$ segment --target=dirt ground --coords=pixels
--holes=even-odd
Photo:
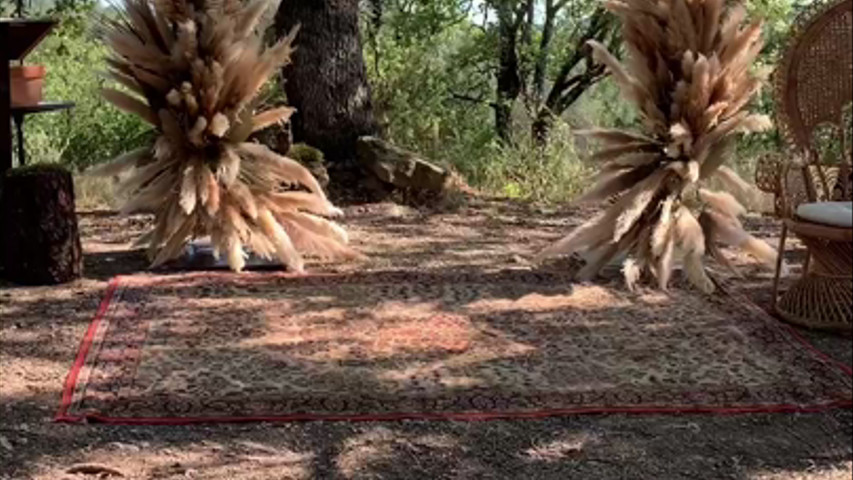
[[[690,479],[811,480],[850,479],[853,474],[853,415],[849,409],[813,414],[573,416],[536,420],[469,422],[321,422],[150,427],[52,424],[63,381],[109,277],[145,270],[146,262],[129,244],[147,224],[144,217],[121,218],[110,212],[82,212],[80,222],[86,252],[84,280],[58,287],[17,287],[0,283],[0,479],[66,479],[113,478],[154,479],[579,479]],[[371,259],[356,265],[314,264],[313,270],[413,268],[430,270],[528,268],[525,258],[581,221],[587,212],[485,200],[474,200],[453,213],[429,214],[389,204],[348,208],[346,223],[354,242]],[[737,284],[762,304],[768,303],[771,274],[738,257],[749,279]],[[803,331],[816,345],[840,361],[851,363],[851,339]],[[747,222],[752,230],[775,242],[776,229],[774,221],[755,217]],[[793,263],[802,258],[802,250],[789,254]]]

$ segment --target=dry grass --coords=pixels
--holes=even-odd
[[[844,461],[841,465],[829,467],[820,467],[816,465],[804,471],[779,470],[763,472],[759,472],[749,477],[749,480],[849,480],[853,475],[853,463]]]
[[[77,209],[82,211],[101,210],[111,210],[119,203],[115,198],[114,193],[113,180],[108,178],[93,177],[81,175],[74,175],[74,184]]]

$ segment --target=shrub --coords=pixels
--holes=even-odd
[[[96,73],[105,70],[106,47],[94,38],[90,22],[98,13],[95,1],[70,4],[60,3],[50,11],[51,16],[61,19],[60,24],[27,59],[27,63],[45,64],[47,71],[44,90],[45,101],[73,101],[76,107],[69,111],[28,116],[25,125],[25,143],[28,161],[62,163],[73,170],[81,170],[91,165],[110,159],[123,152],[145,144],[150,138],[150,128],[137,118],[119,111],[105,102],[99,95],[99,89],[108,82]]]
[[[485,154],[480,156],[474,175],[477,184],[487,191],[511,198],[536,201],[557,202],[567,202],[580,193],[592,172],[592,168],[578,157],[571,129],[564,123],[560,122],[555,125],[550,143],[543,146],[539,145],[529,136],[524,137],[509,145],[502,145],[496,142],[491,143],[486,149]]]

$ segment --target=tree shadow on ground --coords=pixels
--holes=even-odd
[[[104,282],[113,276],[144,272],[147,264],[141,251],[115,251],[141,227],[137,222],[123,223],[117,229],[107,213],[85,217],[83,228],[114,250],[87,252],[85,280],[64,290],[12,288],[0,290],[0,311],[13,313],[0,317],[0,362],[3,366],[0,433],[9,445],[0,444],[0,479],[62,479],[69,465],[78,462],[96,462],[119,469],[129,478],[207,478],[440,479],[483,478],[506,479],[730,479],[756,480],[766,473],[788,472],[779,478],[824,480],[850,477],[852,413],[848,410],[803,414],[696,415],[585,415],[526,420],[499,420],[484,422],[404,421],[388,422],[310,422],[196,425],[192,426],[124,426],[52,423],[62,384],[78,344],[103,294]],[[464,218],[429,217],[421,214],[392,220],[382,215],[348,219],[358,232],[382,231],[389,223],[416,225],[446,221],[483,232],[474,240],[486,247],[505,243],[515,248],[498,257],[484,247],[441,266],[445,273],[505,268],[512,254],[526,254],[561,236],[582,220],[574,210],[535,211],[534,207],[500,202],[466,212]],[[458,252],[466,249],[471,237],[463,232],[443,231],[441,240],[425,249],[422,237],[414,245],[391,252],[390,246],[401,239],[432,232],[402,229],[372,250],[398,268],[425,269],[424,257],[412,253]],[[799,330],[837,359],[850,364],[850,339]],[[758,299],[770,288],[766,275],[743,284]],[[775,230],[760,222],[762,236],[772,236]],[[820,474],[835,469],[840,475]]]
[[[179,426],[122,426],[87,424],[74,425],[49,423],[59,397],[58,380],[38,382],[36,391],[25,386],[2,396],[3,421],[0,434],[10,442],[11,450],[0,448],[9,478],[59,478],[69,466],[77,462],[98,463],[123,471],[128,478],[213,478],[436,479],[440,478],[553,479],[578,478],[597,480],[646,478],[673,479],[758,479],[763,473],[782,472],[823,480],[818,474],[823,470],[845,472],[853,456],[849,437],[853,416],[847,409],[813,414],[687,415],[581,415],[528,420],[497,420],[485,422],[423,421],[367,422],[306,422]],[[81,307],[74,299],[42,299],[39,309],[52,302],[47,311],[65,311]],[[51,352],[42,360],[68,364],[60,349]],[[834,338],[835,343],[850,350],[850,340]],[[25,350],[20,339],[14,346],[12,353]],[[495,282],[499,272],[483,277]],[[362,275],[369,279],[380,274],[370,272]],[[81,316],[75,316],[73,322],[86,322]]]
[[[2,450],[4,469],[9,478],[58,479],[74,463],[97,463],[120,470],[129,478],[312,478],[335,479],[372,478],[411,480],[448,478],[549,479],[583,478],[593,480],[630,479],[757,479],[761,473],[788,472],[791,478],[848,479],[851,456],[849,433],[853,425],[851,411],[796,415],[760,414],[729,416],[691,415],[643,415],[569,416],[531,420],[471,422],[411,421],[383,422],[299,422],[280,424],[247,424],[176,426],[127,426],[48,424],[43,406],[54,402],[56,391],[4,399],[5,421],[0,433],[11,442],[12,451]],[[838,469],[839,476],[819,476],[820,472]]]

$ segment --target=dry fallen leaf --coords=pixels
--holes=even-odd
[[[126,476],[120,471],[111,467],[97,464],[77,464],[67,469],[66,473],[74,474],[95,475],[99,475],[102,477],[110,477],[114,476],[123,477]]]

